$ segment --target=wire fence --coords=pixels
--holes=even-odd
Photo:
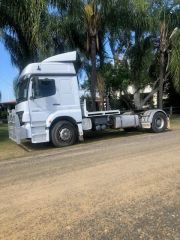
[[[172,107],[166,107],[162,109],[167,113],[167,114],[171,116],[176,115],[180,115],[180,107],[176,107],[170,106]]]

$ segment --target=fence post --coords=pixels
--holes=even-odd
[[[173,107],[171,105],[170,110],[170,116],[174,115],[173,114]]]

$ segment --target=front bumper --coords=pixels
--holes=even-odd
[[[8,126],[9,138],[14,141],[18,144],[20,144],[22,140],[27,138],[27,130],[21,126],[20,125],[19,119],[15,111],[16,110],[13,110],[9,112],[8,117]]]

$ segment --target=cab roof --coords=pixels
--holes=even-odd
[[[62,54],[56,55],[46,59],[43,61],[39,63],[33,63],[26,66],[22,72],[20,76],[20,78],[24,77],[26,75],[50,75],[75,75],[76,73],[73,62],[77,61],[76,60],[76,51],[72,52],[70,52]]]

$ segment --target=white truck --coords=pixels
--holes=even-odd
[[[76,60],[76,51],[50,57],[42,62],[29,64],[22,72],[19,78],[17,86],[17,103],[15,109],[9,113],[8,119],[9,127],[9,137],[19,144],[25,139],[30,139],[32,143],[52,142],[54,146],[59,147],[71,145],[79,140],[82,141],[84,132],[93,130],[103,130],[107,128],[118,129],[128,129],[132,128],[149,129],[156,133],[163,132],[168,126],[169,119],[165,112],[159,109],[145,111],[138,113],[127,113],[121,114],[119,110],[88,112],[86,106],[86,102],[83,104],[80,103],[79,89],[76,71],[75,70],[74,63]]]

